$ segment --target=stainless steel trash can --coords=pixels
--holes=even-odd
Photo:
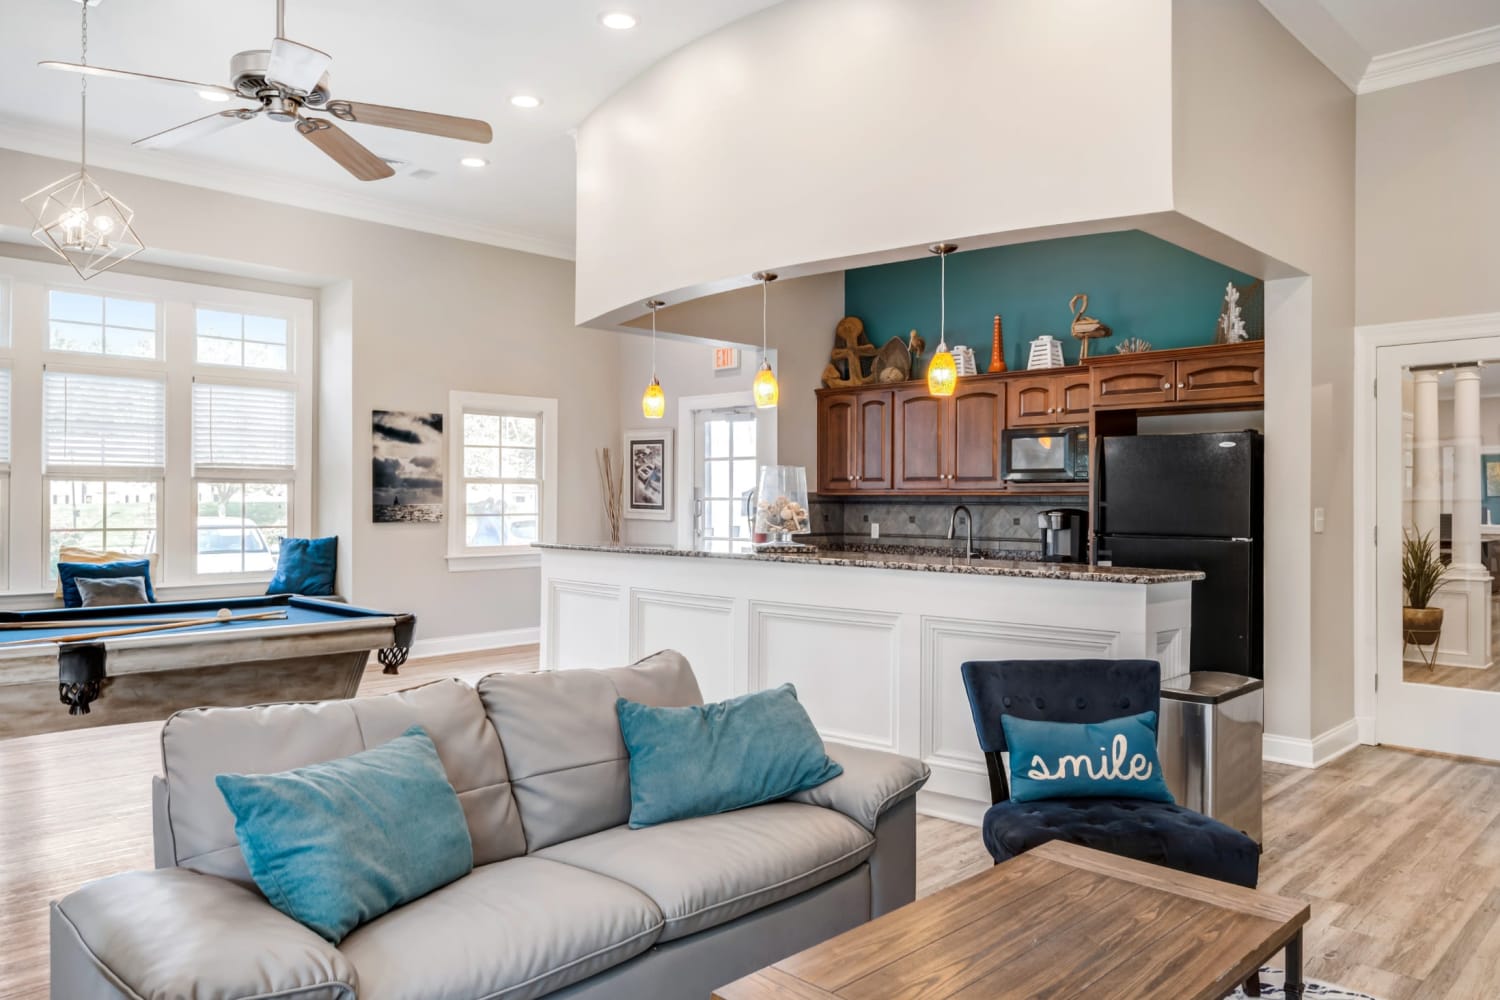
[[[1262,789],[1263,681],[1232,673],[1198,671],[1162,682],[1158,741],[1165,782],[1179,804],[1214,818],[1247,834],[1259,844],[1262,840]]]

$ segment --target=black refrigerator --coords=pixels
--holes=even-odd
[[[1190,667],[1263,677],[1262,594],[1263,437],[1256,431],[1225,433],[1171,434],[1105,437],[1098,444],[1096,504],[1094,519],[1096,560],[1120,566],[1202,570],[1207,578],[1193,583]]]

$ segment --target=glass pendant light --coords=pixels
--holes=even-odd
[[[141,252],[145,248],[132,228],[133,212],[94,181],[87,171],[87,74],[80,78],[81,137],[79,170],[22,199],[22,203],[34,220],[33,237],[71,265],[81,278],[86,280]],[[81,63],[87,64],[87,25],[89,2],[81,3]]]
[[[952,396],[955,390],[957,379],[957,370],[954,356],[946,345],[946,256],[957,249],[956,244],[944,243],[931,246],[929,251],[940,256],[940,342],[928,368],[927,378],[929,393],[934,396]]]
[[[657,310],[666,304],[663,300],[651,299],[644,303],[651,309],[652,319],[652,378],[643,395],[641,403],[643,415],[648,419],[661,419],[665,414],[665,397],[656,373]]]
[[[775,408],[779,399],[779,386],[767,358],[767,339],[768,285],[778,277],[773,272],[756,272],[751,276],[761,283],[763,291],[763,338],[761,364],[753,383],[752,392],[756,408]]]

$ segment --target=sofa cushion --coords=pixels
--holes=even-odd
[[[339,949],[359,972],[359,1000],[522,1000],[543,995],[589,977],[644,952],[659,938],[662,916],[644,895],[624,884],[581,869],[534,857],[520,857],[476,869],[465,877],[352,931]]]
[[[234,834],[234,818],[214,782],[220,773],[274,773],[343,757],[383,744],[420,724],[432,739],[465,813],[476,866],[524,853],[525,842],[500,745],[473,688],[454,678],[379,697],[338,701],[231,708],[191,709],[169,717],[162,732],[166,808],[174,864],[253,885]]]
[[[572,669],[522,674],[494,674],[481,679],[476,687],[503,745],[528,849],[532,851],[627,823],[630,811],[629,761],[616,714],[616,700],[621,697],[647,705],[677,707],[701,704],[702,698],[688,662],[678,653],[665,650],[628,667],[599,670]]]
[[[742,810],[634,830],[621,826],[542,850],[537,856],[586,869],[634,886],[653,901],[666,919],[660,940],[667,941],[710,928],[811,889],[859,866],[874,849],[874,838],[857,823],[838,812],[811,805],[778,802]]]

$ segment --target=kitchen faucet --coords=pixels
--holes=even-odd
[[[960,504],[955,506],[950,517],[950,525],[948,531],[948,540],[954,540],[956,533],[956,526],[957,518],[960,512],[964,513],[966,520],[966,535],[965,558],[971,558],[973,554],[972,541],[972,513],[966,505]]]

